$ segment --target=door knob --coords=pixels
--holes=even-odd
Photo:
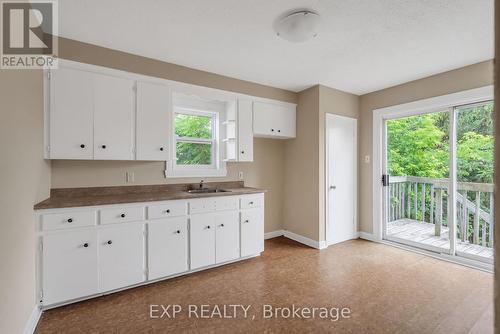
[[[331,190],[335,190],[336,188],[336,186],[334,185],[332,185],[328,188]]]

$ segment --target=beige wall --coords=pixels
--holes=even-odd
[[[285,162],[284,207],[284,229],[314,240],[319,240],[319,191],[318,186],[319,174],[319,161],[318,152],[319,139],[318,135],[319,115],[319,86],[314,86],[298,94],[296,138],[286,142],[285,151]]]
[[[360,169],[359,174],[359,211],[360,231],[372,233],[372,227],[373,223],[372,186],[373,181],[372,172],[372,159],[370,159],[370,163],[366,164],[363,161],[365,155],[372,157],[372,130],[373,110],[380,108],[414,101],[489,85],[493,83],[493,61],[488,61],[476,64],[393,87],[361,96],[359,135],[360,144],[359,165]]]
[[[354,95],[320,85],[316,85],[307,90],[300,92],[297,111],[297,137],[287,142],[285,151],[286,169],[284,215],[284,225],[285,229],[297,234],[307,237],[316,241],[324,241],[326,237],[325,232],[326,228],[325,213],[325,186],[324,165],[325,145],[324,141],[325,133],[325,115],[328,113],[357,118],[359,110],[359,97]]]
[[[0,282],[0,333],[21,333],[36,304],[35,285],[35,257],[36,247],[33,205],[48,196],[50,184],[50,165],[43,160],[43,113],[42,72],[23,70],[0,70],[0,77],[0,194],[0,209],[1,213],[0,228]]]
[[[176,65],[76,41],[59,38],[59,54],[61,58],[147,75],[214,88],[295,103],[297,102],[297,94],[292,92],[219,75]],[[151,184],[193,182],[199,182],[200,178],[165,179],[163,175],[164,162],[110,161],[73,161],[53,160],[52,165],[52,188],[58,188],[111,185],[125,185],[125,172],[130,171],[135,173],[135,184]],[[270,190],[266,197],[265,231],[269,232],[282,229],[283,213],[284,141],[277,140],[255,139],[254,144],[254,163],[228,163],[228,176],[223,178],[203,178],[208,181],[213,180],[238,180],[238,171],[243,171],[245,184],[249,186],[260,187]]]
[[[119,161],[88,161],[66,160],[52,160],[52,188],[132,185],[126,182],[126,172],[133,172],[135,176],[135,184],[145,185],[152,184],[194,182],[199,182],[201,178],[185,178],[165,179],[163,172],[165,168],[163,162]],[[246,163],[228,163],[228,176],[221,178],[202,178],[208,181],[221,181],[238,180],[238,172],[243,171],[245,184],[251,186],[264,188],[270,191],[265,196],[265,231],[269,232],[282,229],[283,195],[284,145],[284,141],[269,139],[254,139],[254,161]]]

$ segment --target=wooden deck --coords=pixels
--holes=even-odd
[[[438,251],[440,250],[445,251],[449,249],[449,232],[448,227],[443,226],[439,237],[435,235],[435,229],[434,224],[424,222],[410,219],[400,219],[387,223],[387,237],[401,239],[414,246],[418,244],[422,244]],[[456,245],[457,254],[474,259],[485,260],[492,263],[493,259],[493,249],[491,248],[464,242],[457,240],[457,247]]]

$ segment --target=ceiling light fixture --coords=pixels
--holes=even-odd
[[[306,41],[317,36],[317,29],[320,19],[320,15],[310,10],[296,10],[277,19],[274,25],[274,28],[278,36],[288,41],[297,43]]]

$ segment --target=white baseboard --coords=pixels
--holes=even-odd
[[[359,233],[359,238],[366,240],[373,241],[377,241],[374,235],[373,234],[360,231],[361,232],[357,232]]]
[[[278,230],[270,232],[264,234],[264,236],[265,240],[278,237],[283,236],[285,231],[283,230]]]
[[[26,324],[24,329],[23,334],[33,334],[35,330],[40,318],[42,314],[42,311],[39,305],[35,305],[35,306]]]
[[[284,234],[285,237],[303,244],[313,248],[319,249],[323,249],[320,246],[320,242],[317,241],[303,236],[286,230],[285,229]],[[325,248],[325,245],[323,245],[323,248]]]
[[[326,241],[317,241],[303,236],[286,230],[278,230],[266,233],[265,233],[264,237],[266,240],[269,239],[277,237],[283,236],[287,238],[298,242],[313,248],[320,249],[324,249],[328,247],[328,245]]]

